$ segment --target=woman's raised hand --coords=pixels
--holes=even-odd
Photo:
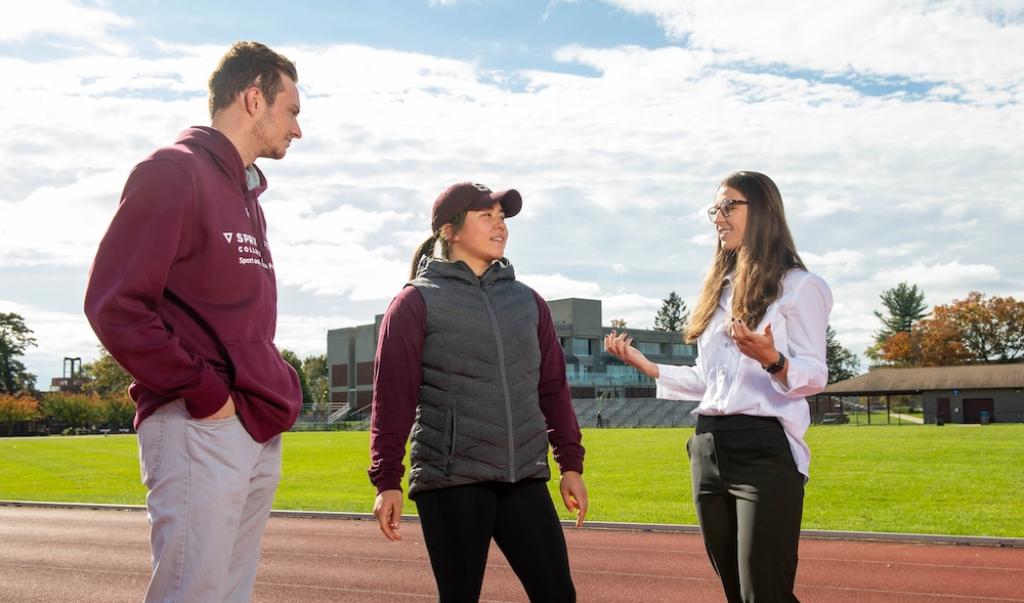
[[[649,377],[657,379],[659,375],[659,371],[657,365],[648,360],[641,352],[631,345],[633,340],[626,332],[618,333],[614,330],[607,335],[604,341],[605,349],[612,355],[618,358],[628,365],[632,366]]]
[[[744,354],[758,361],[763,367],[775,362],[778,358],[779,353],[776,349],[770,323],[767,325],[763,333],[758,333],[750,329],[742,320],[734,319],[731,324],[731,335],[739,350]]]

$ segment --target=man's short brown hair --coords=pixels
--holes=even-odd
[[[209,109],[211,117],[219,110],[229,106],[240,93],[252,86],[257,86],[265,97],[268,105],[272,105],[282,87],[281,79],[282,73],[297,83],[297,71],[294,63],[261,43],[253,41],[241,41],[235,43],[220,61],[209,80]]]

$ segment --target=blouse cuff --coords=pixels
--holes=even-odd
[[[658,364],[659,376],[655,381],[656,387],[656,397],[660,399],[673,400],[696,400],[700,399],[705,388],[704,384],[696,373],[693,367]]]
[[[781,395],[791,398],[797,398],[804,397],[818,393],[824,388],[824,379],[815,380],[817,372],[800,359],[791,358],[787,359],[788,366],[785,386],[775,375],[770,375],[769,381],[773,389]],[[819,385],[816,381],[820,381],[823,385]]]
[[[672,384],[669,383],[664,379],[660,377],[655,380],[656,388],[656,398],[666,400],[673,399],[677,392],[673,388]]]

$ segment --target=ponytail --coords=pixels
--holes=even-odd
[[[415,279],[419,268],[420,263],[425,255],[428,259],[433,257],[437,244],[440,243],[440,255],[445,259],[449,258],[451,244],[447,237],[443,226],[436,231],[419,246],[413,255],[410,268],[410,280]],[[465,222],[467,211],[463,210],[452,219],[450,223],[452,232],[457,232]]]
[[[435,245],[439,234],[435,232],[422,243],[413,254],[411,263],[409,280],[415,279],[421,261],[424,256],[432,258]]]

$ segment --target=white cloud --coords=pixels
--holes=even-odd
[[[545,8],[542,19],[546,21],[554,10],[559,4],[566,4],[575,3],[579,0],[549,0]]]
[[[842,281],[832,281],[832,289],[834,304],[829,323],[837,333],[836,338],[845,347],[861,357],[862,366],[866,368],[869,364],[864,355],[865,350],[873,344],[874,340],[873,336],[880,326],[878,320],[872,312],[881,306],[878,300],[878,291],[864,292],[862,283],[849,283]]]
[[[118,193],[123,185],[124,173],[119,170],[84,175],[76,173],[74,182],[65,186],[44,185],[36,189],[23,200],[17,202],[0,200],[0,215],[4,218],[0,223],[0,267],[15,266],[64,265],[86,267],[91,263],[99,238],[105,230],[116,207]]]
[[[602,304],[602,315],[604,325],[609,325],[612,319],[622,319],[626,321],[627,329],[649,329],[653,327],[655,317],[662,304],[662,300],[655,298],[651,298],[636,294],[627,293],[600,297]]]
[[[801,257],[810,270],[828,277],[832,277],[859,270],[865,257],[864,253],[848,249],[829,251],[820,255],[810,252],[800,252]]]
[[[712,232],[703,232],[693,236],[689,240],[693,245],[704,249],[712,249],[717,239],[716,235]]]
[[[596,299],[600,294],[600,289],[597,283],[575,280],[560,274],[517,274],[517,279],[527,284],[545,299],[558,299],[575,297]]]
[[[293,351],[300,358],[315,355],[325,354],[325,343],[328,330],[353,326],[367,323],[365,319],[358,320],[349,316],[339,315],[307,315],[283,314],[278,316],[277,336],[274,344],[280,349],[287,349]]]
[[[853,199],[845,199],[835,198],[825,195],[818,194],[809,196],[805,199],[787,199],[786,214],[791,215],[799,213],[806,218],[820,218],[841,212],[858,211],[857,202]]]
[[[923,243],[913,242],[909,242],[894,246],[882,248],[875,251],[876,255],[883,257],[904,257],[916,253],[923,247]]]
[[[871,280],[879,291],[890,288],[901,282],[916,284],[925,292],[927,302],[932,305],[949,303],[954,298],[961,299],[974,289],[991,293],[1001,290],[1001,284],[1004,280],[999,269],[991,264],[968,264],[957,259],[948,262],[936,263],[927,263],[919,262],[878,272]]]
[[[978,99],[989,97],[996,102],[1001,92],[1019,100],[1020,90],[1011,88],[1024,68],[1024,21],[1021,10],[1004,4],[959,0],[935,3],[924,0],[867,0],[851,3],[822,3],[811,0],[775,0],[756,4],[707,0],[680,3],[673,0],[604,0],[608,3],[634,12],[654,15],[669,34],[684,40],[693,47],[712,50],[725,60],[812,70],[841,75],[851,72],[867,77],[898,77],[929,82],[956,84]]]
[[[133,21],[101,7],[87,5],[69,0],[34,0],[30,2],[19,3],[16,8],[9,7],[4,19],[0,20],[0,43],[16,43],[40,36],[52,36],[52,40],[60,46],[70,46],[76,43],[84,43],[102,50],[119,54],[127,53],[128,47],[113,37],[114,32],[131,26]]]

